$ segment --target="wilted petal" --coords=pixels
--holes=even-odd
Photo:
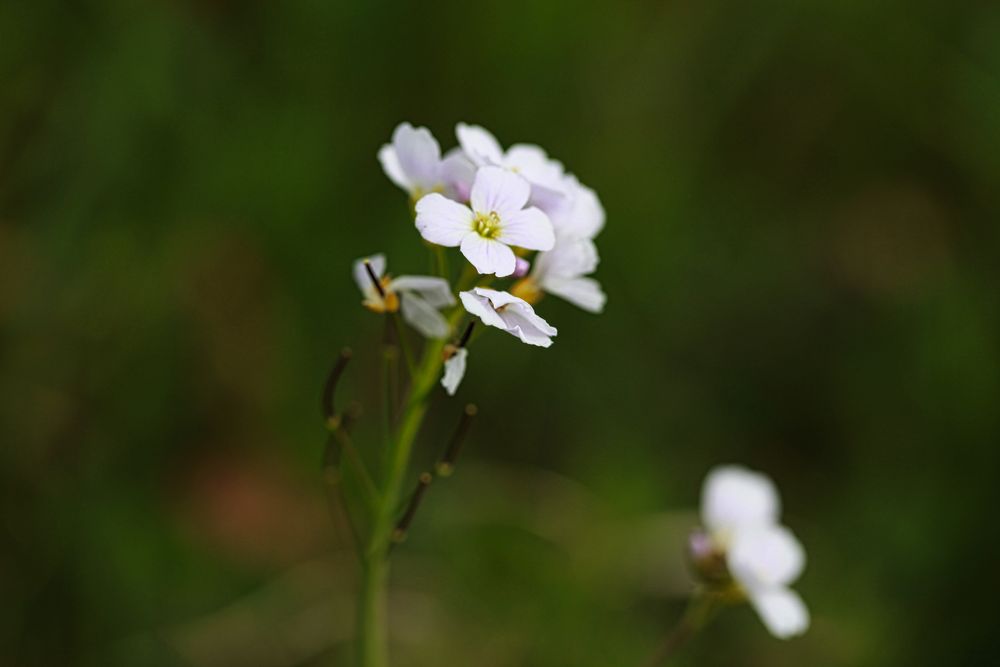
[[[448,281],[442,278],[429,276],[400,276],[391,281],[390,288],[396,291],[411,291],[416,292],[433,307],[439,309],[454,305],[455,301]]]
[[[480,126],[458,123],[456,127],[456,136],[462,149],[466,154],[476,165],[481,166],[491,164],[499,164],[503,157],[503,150],[496,138],[491,133]]]
[[[438,193],[431,193],[421,198],[416,204],[416,227],[424,239],[432,243],[448,247],[460,246],[463,238],[472,232],[473,214],[469,208],[451,200]]]
[[[552,345],[551,336],[557,335],[557,330],[536,314],[531,306],[525,301],[506,292],[478,287],[471,291],[459,293],[463,303],[468,312],[478,316],[486,324],[503,330],[519,338],[526,343],[543,347]]]
[[[525,303],[510,305],[500,314],[507,327],[507,331],[527,344],[548,348],[552,343],[551,337],[557,334],[557,329],[549,324],[534,312],[530,305]]]
[[[454,395],[464,376],[467,364],[468,350],[464,348],[459,348],[453,355],[444,362],[444,374],[442,378],[441,383],[449,396]]]
[[[440,146],[428,129],[423,127],[415,128],[408,123],[401,123],[395,130],[393,134],[393,146],[396,152],[396,157],[402,170],[412,185],[420,187],[426,190],[432,189],[438,185],[441,156]]]
[[[742,526],[776,523],[781,508],[776,488],[768,477],[741,466],[728,465],[717,467],[711,471],[705,481],[702,492],[702,520],[707,528],[714,532],[727,533]]]
[[[446,319],[439,311],[415,292],[403,292],[400,307],[404,320],[416,329],[424,336],[428,338],[441,339],[447,337],[450,332],[450,328]]]
[[[501,232],[498,238],[503,243],[528,249],[545,251],[554,248],[555,238],[552,225],[548,218],[540,209],[533,207],[505,214],[501,220]]]
[[[786,639],[802,634],[807,630],[810,624],[810,617],[807,607],[799,595],[794,591],[783,587],[751,594],[750,601],[753,606],[770,632],[776,637]]]
[[[498,241],[485,238],[474,233],[470,233],[461,240],[461,250],[463,254],[473,265],[480,274],[494,274],[498,277],[504,277],[512,274],[516,266],[516,258],[512,250],[506,245]]]
[[[525,179],[510,171],[497,167],[482,167],[477,172],[470,196],[471,207],[475,212],[485,214],[496,212],[503,221],[509,215],[521,210],[527,202],[531,192],[531,186]]]
[[[473,315],[479,317],[484,324],[506,330],[506,325],[500,314],[496,312],[495,308],[488,297],[478,293],[481,291],[493,291],[477,288],[473,291],[468,291],[460,292],[459,296],[466,311]]]

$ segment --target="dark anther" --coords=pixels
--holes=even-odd
[[[369,260],[365,259],[363,263],[367,273],[379,295],[384,300],[386,296],[385,290],[383,287],[379,278],[375,273],[373,268]]]

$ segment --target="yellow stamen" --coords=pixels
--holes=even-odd
[[[513,296],[520,298],[532,305],[538,302],[543,297],[543,292],[535,281],[530,277],[525,277],[513,285],[510,292]]]
[[[389,286],[391,282],[391,277],[387,274],[379,280],[385,294],[384,300],[379,294],[374,293],[363,301],[363,305],[372,312],[379,313],[392,313],[398,311],[400,304],[398,296],[389,290]]]
[[[473,229],[482,237],[488,239],[493,239],[499,236],[501,231],[501,225],[499,215],[495,212],[491,212],[487,214],[477,213],[473,221]]]

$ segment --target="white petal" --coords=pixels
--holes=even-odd
[[[404,172],[400,164],[394,146],[387,144],[382,146],[378,153],[378,158],[384,172],[391,181],[399,187],[408,192],[412,191],[412,184]]]
[[[568,204],[551,210],[546,209],[558,234],[569,235],[587,238],[593,238],[602,230],[605,223],[605,211],[599,199],[593,190],[581,184],[572,176],[568,176],[563,183],[568,193]]]
[[[596,279],[585,277],[578,278],[568,279],[557,278],[548,280],[542,285],[543,291],[559,297],[586,311],[594,313],[601,313],[606,303],[606,295]]]
[[[801,544],[786,527],[775,525],[738,528],[733,534],[727,549],[727,563],[734,578],[747,590],[751,591],[788,585],[798,578],[804,568],[806,559],[804,550]]]
[[[424,239],[432,243],[448,247],[454,247],[460,245],[464,237],[472,232],[474,215],[470,209],[437,193],[431,193],[421,198],[416,204],[416,227]]]
[[[353,277],[360,290],[365,296],[367,300],[379,295],[365,267],[365,258],[369,261],[374,272],[377,277],[381,278],[385,272],[386,264],[386,258],[384,254],[378,253],[355,261],[353,267]]]
[[[465,374],[468,354],[468,350],[464,348],[460,348],[448,359],[444,363],[444,374],[442,378],[441,383],[449,396],[454,395]]]
[[[487,214],[494,211],[503,219],[514,212],[519,211],[525,206],[531,193],[531,186],[525,179],[509,171],[499,167],[482,167],[477,172],[470,196],[471,207],[475,212]]]
[[[497,239],[504,243],[528,249],[545,251],[554,248],[555,238],[552,225],[548,218],[540,209],[532,207],[503,215],[501,219],[501,232]]]
[[[400,307],[404,320],[420,332],[424,337],[438,339],[442,339],[448,336],[450,332],[450,328],[444,316],[416,292],[403,292]]]
[[[544,150],[537,145],[527,144],[515,144],[508,149],[504,157],[504,166],[516,171],[529,181],[533,185],[539,185],[557,193],[561,193],[564,174],[564,167],[560,162],[550,159]]]
[[[807,630],[810,624],[810,617],[807,607],[799,595],[794,591],[783,587],[752,594],[750,600],[753,606],[770,632],[776,637],[786,639],[802,634]]]
[[[442,278],[429,276],[399,276],[390,282],[390,288],[397,292],[410,291],[416,292],[433,307],[439,309],[454,305],[455,301],[448,281]]]
[[[395,130],[393,134],[393,144],[400,167],[412,185],[428,190],[432,189],[438,185],[441,156],[440,146],[428,129],[423,127],[415,128],[408,123],[401,123]]]
[[[457,201],[468,201],[477,169],[476,165],[470,160],[460,148],[455,148],[448,152],[441,164],[440,175],[445,184],[449,196]]]
[[[734,530],[740,526],[773,523],[777,521],[780,510],[780,504],[776,488],[771,480],[766,476],[741,466],[729,465],[715,468],[709,474],[705,481],[702,492],[702,521],[711,532],[725,532]]]
[[[471,292],[464,292],[460,294],[464,304],[469,312],[477,315],[488,325],[500,328],[517,337],[526,343],[543,347],[552,345],[551,336],[557,335],[557,329],[551,326],[542,318],[534,313],[533,308],[525,301],[506,292],[477,287]],[[502,309],[501,313],[496,311]]]
[[[471,160],[478,166],[490,164],[499,164],[503,157],[503,150],[496,138],[489,132],[480,126],[458,123],[456,127],[456,136],[462,149]]]
[[[476,295],[487,299],[494,308],[500,308],[512,304],[521,304],[528,305],[526,301],[507,292],[483,287],[477,287],[472,289]]]
[[[552,344],[551,336],[557,335],[557,329],[548,324],[545,320],[536,314],[529,304],[511,304],[500,314],[507,327],[507,331],[527,344],[548,348]]]
[[[591,273],[597,269],[599,258],[595,244],[590,239],[559,236],[551,251],[542,253],[536,258],[534,276],[544,290],[548,281],[573,279]]]
[[[473,291],[460,292],[459,296],[465,309],[470,313],[480,318],[484,324],[506,330],[506,324],[502,318],[496,311],[490,300],[487,296],[481,294],[477,294],[481,289],[477,288]]]
[[[516,258],[512,250],[506,245],[495,240],[484,238],[473,232],[464,237],[461,243],[461,252],[473,265],[480,274],[494,274],[498,277],[503,277],[511,275],[516,267]]]

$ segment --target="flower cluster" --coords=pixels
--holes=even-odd
[[[805,565],[805,554],[802,546],[789,529],[779,523],[780,500],[773,482],[766,476],[739,466],[719,466],[710,472],[703,486],[701,514],[705,531],[693,533],[691,543],[692,560],[707,583],[721,589],[734,586],[738,595],[749,600],[771,633],[780,638],[787,638],[804,633],[810,622],[808,610],[799,595],[789,587],[800,575]]]
[[[597,195],[537,145],[515,144],[504,150],[495,137],[482,127],[460,123],[455,128],[459,146],[445,153],[428,129],[403,123],[394,130],[392,141],[381,148],[377,156],[388,178],[408,194],[415,214],[415,227],[426,243],[443,248],[458,248],[471,268],[455,289],[464,309],[485,325],[501,329],[528,344],[548,348],[558,331],[535,312],[533,306],[546,294],[552,294],[595,314],[602,311],[607,297],[592,276],[599,262],[594,239],[604,226],[605,214]],[[402,313],[403,319],[428,339],[446,339],[455,333],[457,323],[440,312],[456,304],[449,277],[442,261],[435,276],[401,276],[392,280],[385,272],[385,257],[377,255],[355,263],[355,278],[364,296],[363,305],[376,312]],[[468,331],[460,340],[445,347],[443,387],[454,395],[463,377],[467,361]],[[505,290],[492,288],[493,281],[507,277],[516,280]]]

